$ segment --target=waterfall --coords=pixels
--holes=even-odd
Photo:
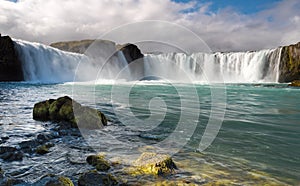
[[[127,62],[122,52],[118,51],[109,51],[115,53],[108,60],[103,57],[92,58],[85,55],[62,51],[42,44],[13,39],[16,45],[17,52],[22,63],[24,75],[26,81],[46,83],[56,83],[78,81],[92,81],[96,80],[100,82],[103,80],[115,80],[116,78],[129,81],[137,79],[136,74],[142,73],[143,76],[156,77],[173,81],[184,82],[215,82],[238,83],[278,82],[281,48],[251,52],[211,53],[195,53],[188,55],[183,53],[149,54],[145,55],[144,60],[130,66],[130,68],[126,68]]]
[[[106,56],[99,56],[99,54],[95,57],[89,57],[85,55],[81,54],[74,53],[62,51],[52,47],[43,44],[35,43],[14,39],[15,44],[18,55],[21,60],[23,69],[24,77],[25,81],[31,82],[46,83],[57,83],[77,81],[92,81],[97,78],[104,79],[111,79],[115,77],[119,72],[122,69],[127,65],[126,60],[122,52],[117,52],[108,59],[106,59]],[[106,53],[110,53],[114,54],[115,51],[110,51]]]
[[[184,76],[192,81],[205,82],[215,82],[238,83],[274,82],[278,81],[279,68],[281,48],[265,50],[250,52],[212,53],[213,54],[205,53],[194,53],[190,55],[182,53],[171,53],[155,55],[149,53],[145,58],[145,75],[149,74],[153,75],[153,72],[156,72],[155,75],[162,78],[173,79],[180,82]]]

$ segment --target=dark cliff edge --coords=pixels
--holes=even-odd
[[[279,81],[281,83],[286,82],[290,82],[294,80],[300,80],[300,41],[299,43],[287,46],[284,46],[282,47],[281,56],[279,70],[280,68]]]
[[[7,81],[22,81],[24,80],[22,66],[21,62],[18,57],[18,55],[15,49],[14,43],[10,37],[8,36],[1,36],[0,34],[0,81],[4,82]]]
[[[144,56],[139,48],[135,45],[130,43],[122,44],[122,45],[114,43],[114,42],[106,40],[83,40],[79,41],[72,41],[53,43],[49,45],[51,46],[58,49],[70,52],[84,54],[91,57],[96,56],[100,56],[106,59],[110,58],[113,55],[117,55],[117,52],[120,51],[123,53],[124,57],[129,65],[130,70],[132,75],[132,77],[139,77],[140,79],[144,78],[144,67],[143,58]]]
[[[125,58],[128,63],[130,63],[135,60],[143,58],[144,56],[136,45],[129,43],[121,45],[120,45],[108,40],[83,40],[79,41],[73,41],[59,42],[50,44],[50,46],[61,50],[71,52],[90,55],[89,54],[89,50],[98,50],[95,52],[100,52],[100,56],[102,51],[102,56],[105,56],[105,53],[109,53],[111,55],[117,51],[121,51],[124,55]],[[90,51],[93,52],[95,51]]]

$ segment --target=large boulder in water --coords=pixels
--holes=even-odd
[[[300,42],[298,43],[293,45],[285,46],[282,49],[281,54],[280,65],[279,67],[280,71],[279,78],[279,82],[290,82],[294,80],[300,79]]]
[[[78,128],[76,127],[91,129],[96,129],[101,128],[107,124],[107,120],[104,114],[97,110],[92,108],[83,106],[69,97],[65,96],[57,99],[51,99],[34,104],[33,113],[33,119],[43,121],[67,122],[71,124],[71,127]]]
[[[137,175],[142,174],[162,175],[171,174],[169,173],[174,173],[177,168],[171,157],[167,155],[154,153],[150,152],[144,152],[134,163],[134,167],[130,169],[131,174]]]
[[[24,80],[23,74],[22,65],[19,59],[16,51],[14,46],[14,42],[12,40],[9,36],[1,36],[1,33],[0,35],[0,81],[20,81]]]

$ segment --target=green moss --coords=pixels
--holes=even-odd
[[[74,186],[73,182],[68,178],[66,177],[61,176],[58,178],[59,182],[61,182],[63,186]]]
[[[161,175],[169,174],[174,172],[174,169],[178,169],[170,156],[153,153],[145,152],[147,153],[143,153],[135,163],[135,167],[132,168],[130,172],[134,175],[144,174]]]
[[[48,153],[49,153],[49,148],[53,147],[54,145],[50,143],[43,145],[37,147],[36,152],[37,154],[41,154],[42,155]]]
[[[88,156],[86,160],[89,164],[93,166],[99,171],[106,171],[110,169],[110,164],[109,162],[105,160],[103,155],[92,155]]]

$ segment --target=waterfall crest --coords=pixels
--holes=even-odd
[[[195,53],[188,55],[183,53],[151,54],[145,55],[144,60],[139,61],[134,67],[126,68],[126,73],[121,78],[128,81],[135,80],[134,74],[137,70],[142,71],[144,76],[156,76],[160,78],[182,82],[190,82],[186,78],[192,81],[201,82],[249,83],[264,82],[278,82],[281,47],[276,49],[264,50],[253,52],[211,53]],[[56,83],[78,81],[92,81],[97,80],[101,82],[102,79],[113,80],[117,77],[120,71],[126,67],[127,63],[125,58],[122,52],[116,50],[109,60],[103,58],[91,59],[85,55],[62,51],[39,43],[33,43],[15,39],[16,47],[19,56],[22,62],[24,76],[26,81],[46,83]]]
[[[192,81],[207,82],[243,83],[268,82],[278,82],[279,67],[281,48],[275,48],[277,49],[264,50],[253,52],[211,53],[213,54],[206,53],[194,53],[190,55],[182,53],[173,53],[154,55],[149,53],[146,57],[145,64],[145,74],[155,71],[163,77],[174,78],[180,81],[180,78],[187,74]]]

